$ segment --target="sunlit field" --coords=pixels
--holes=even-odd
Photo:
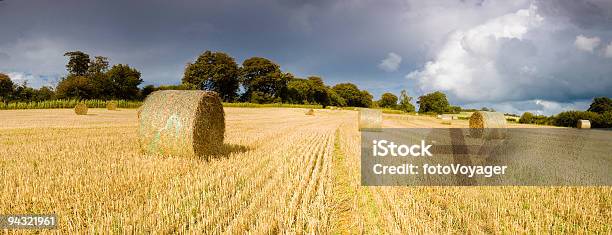
[[[610,233],[612,221],[612,187],[360,187],[360,137],[357,127],[357,112],[345,110],[316,110],[314,115],[305,115],[306,108],[248,108],[226,107],[226,135],[223,150],[208,160],[173,156],[143,155],[139,150],[136,109],[122,109],[118,111],[91,108],[88,115],[75,115],[71,109],[39,110],[0,110],[0,212],[5,214],[36,213],[56,213],[59,218],[59,233],[113,232],[138,233],[202,232],[211,233],[381,233],[536,233]],[[455,120],[449,126],[432,117],[405,116],[401,118],[385,115],[384,127],[467,127],[467,120]]]

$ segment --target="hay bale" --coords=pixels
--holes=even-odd
[[[470,135],[476,138],[487,138],[494,139],[505,138],[506,134],[506,130],[507,126],[505,117],[503,113],[495,112],[491,112],[477,111],[472,114],[469,119]]]
[[[376,131],[372,129],[380,129],[382,126],[382,111],[377,109],[372,109],[362,108],[364,109],[359,109],[358,114],[358,122],[359,130],[361,131],[365,129],[369,129],[369,131]]]
[[[116,101],[107,101],[106,106],[107,109],[110,110],[117,110],[118,106],[118,102]]]
[[[138,113],[139,119],[139,139],[141,148],[145,153],[181,156],[204,156],[217,153],[223,145],[225,127],[224,110],[219,96],[214,92],[187,90],[189,91],[165,90],[151,93],[146,99]]]
[[[305,114],[308,115],[314,115],[314,110],[313,109],[309,109]]]
[[[74,110],[77,115],[87,115],[88,111],[88,108],[86,104],[82,102],[80,102],[75,106]]]
[[[442,122],[440,123],[447,125],[451,125],[452,123],[452,117],[450,116],[445,116],[443,115],[441,119],[442,119]]]
[[[577,128],[582,129],[590,129],[591,127],[590,121],[588,120],[578,120],[577,124]]]

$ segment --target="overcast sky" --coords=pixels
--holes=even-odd
[[[383,92],[399,93],[404,88],[414,97],[439,89],[447,94],[452,104],[467,107],[493,107],[500,111],[518,113],[529,111],[550,115],[569,109],[586,109],[594,96],[612,96],[612,0],[494,1],[433,1],[411,0],[398,1],[330,0],[305,1],[295,0],[210,1],[178,0],[121,1],[59,0],[52,1],[4,0],[0,2],[0,70],[16,81],[27,80],[34,87],[53,84],[66,73],[64,51],[81,50],[93,56],[100,55],[109,57],[111,64],[126,63],[141,70],[145,84],[179,84],[185,64],[205,50],[228,52],[239,63],[252,56],[266,57],[278,63],[284,71],[300,76],[319,75],[329,84],[352,82],[369,91],[378,99]]]

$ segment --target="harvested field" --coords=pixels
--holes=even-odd
[[[75,115],[72,109],[0,111],[0,198],[0,211],[4,213],[57,213],[60,219],[60,233],[169,233],[173,232],[244,233],[479,233],[502,231],[509,233],[609,233],[612,228],[612,189],[608,187],[360,187],[360,147],[356,111],[320,110],[313,116],[304,115],[308,109],[266,108],[225,108],[226,133],[223,150],[209,160],[190,157],[168,157],[141,154],[138,142],[138,126],[136,109],[124,109],[119,112],[102,109],[89,109],[88,115]],[[383,127],[468,127],[468,120],[453,120],[451,125],[440,124],[440,120],[430,117],[384,114]],[[511,127],[527,127],[519,124],[507,124]]]

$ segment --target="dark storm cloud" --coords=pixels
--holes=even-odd
[[[278,62],[284,70],[300,76],[321,75],[328,83],[353,82],[371,91],[376,97],[387,91],[398,92],[406,88],[412,96],[429,91],[417,89],[419,85],[413,80],[403,79],[406,74],[422,69],[428,61],[434,61],[450,38],[456,31],[467,31],[492,19],[527,8],[534,2],[529,0],[509,1],[494,0],[430,1],[403,0],[389,1],[356,0],[312,1],[299,0],[211,1],[181,0],[124,1],[60,0],[56,1],[4,0],[0,4],[0,71],[31,79],[30,84],[42,85],[65,74],[65,59],[63,53],[69,50],[82,50],[91,54],[111,57],[111,63],[127,63],[141,70],[146,84],[175,84],[179,82],[185,64],[205,50],[224,51],[234,56],[239,63],[252,56],[263,56]],[[498,60],[504,63],[498,67],[505,74],[520,74],[519,68],[529,61],[527,68],[539,68],[532,79],[539,79],[536,87],[519,83],[515,89],[521,90],[491,102],[513,102],[540,98],[558,102],[570,102],[584,99],[591,94],[602,94],[601,89],[609,87],[608,71],[605,67],[610,59],[601,56],[601,50],[612,40],[610,19],[610,1],[543,1],[535,2],[541,15],[555,24],[544,25],[551,30],[529,32],[533,37],[528,40],[500,44],[499,50],[508,55]],[[573,41],[578,34],[602,39],[594,54],[575,52]],[[563,76],[555,85],[575,81],[569,76],[577,76],[597,86],[592,91],[588,86],[570,90],[567,85],[558,89],[543,89],[550,78]],[[396,69],[385,71],[378,66],[391,52],[402,57]],[[576,71],[555,66],[555,54],[568,57],[560,62],[578,64]],[[450,92],[455,103],[466,104],[472,101]],[[553,32],[556,37],[547,37]]]
[[[555,1],[540,1],[538,2],[543,14],[554,17],[568,18],[572,22],[582,28],[592,28],[609,29],[612,24],[612,1],[606,0],[594,0],[590,1],[582,0],[559,0]]]

